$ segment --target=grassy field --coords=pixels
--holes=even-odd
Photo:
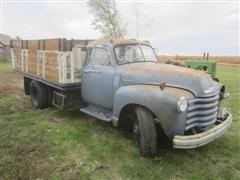
[[[131,137],[131,136],[106,123],[101,122],[79,112],[63,112],[53,107],[42,110],[37,110],[32,107],[29,97],[24,95],[22,78],[11,71],[10,65],[6,63],[0,64],[1,70],[0,78],[1,82],[0,95],[0,179],[112,179],[240,179],[240,116],[239,112],[240,102],[240,68],[219,66],[217,69],[217,76],[226,86],[231,95],[224,105],[233,113],[234,119],[232,127],[224,136],[212,143],[201,148],[190,150],[178,150],[167,147],[162,147],[157,156],[149,158],[144,158],[140,156],[138,150]]]

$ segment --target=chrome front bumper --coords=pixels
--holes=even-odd
[[[210,129],[204,132],[198,134],[192,135],[178,135],[174,136],[173,142],[173,146],[174,148],[187,149],[196,148],[204,145],[218,138],[225,133],[230,126],[231,126],[232,120],[232,115],[228,112],[226,110],[225,114],[227,118],[221,122],[221,123]]]

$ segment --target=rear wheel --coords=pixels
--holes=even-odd
[[[26,95],[30,95],[30,85],[31,79],[30,79],[26,77],[24,77],[24,91]]]
[[[133,124],[133,133],[135,141],[139,147],[140,153],[144,156],[151,155],[155,155],[157,152],[157,132],[155,123],[153,115],[150,111],[145,108],[141,107],[137,107],[135,111],[136,113],[136,119],[134,123]]]
[[[47,88],[48,102],[48,106],[52,106],[53,96],[53,92],[55,91],[51,88],[49,87]]]
[[[33,80],[32,82],[31,80],[30,87],[30,93],[33,106],[35,106],[37,108],[42,109],[46,107],[47,107],[48,103],[48,99],[47,90],[45,86],[43,84],[39,83],[38,82]]]

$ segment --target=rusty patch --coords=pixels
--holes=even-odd
[[[183,96],[187,93],[185,91],[175,88],[168,88],[168,92],[172,95],[173,95],[177,97]]]
[[[166,93],[170,94],[171,96],[174,95],[175,97],[188,96],[190,93],[180,89],[176,88],[168,87],[166,85],[165,91],[166,89]],[[159,90],[160,92],[159,87],[160,86],[154,85],[139,85],[139,88],[142,89],[149,91],[154,91]]]
[[[147,72],[151,73],[156,72],[167,74],[180,75],[193,76],[197,77],[196,76],[201,78],[206,76],[207,75],[203,72],[192,69],[171,65],[156,63],[158,64],[145,64],[144,66],[141,64],[132,64],[126,68],[128,69],[126,70],[133,72]]]

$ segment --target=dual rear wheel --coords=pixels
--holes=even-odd
[[[45,108],[47,107],[49,103],[48,102],[48,92],[46,86],[36,81],[32,80],[30,83],[29,87],[29,91],[31,98],[32,103],[34,107],[41,109]]]

